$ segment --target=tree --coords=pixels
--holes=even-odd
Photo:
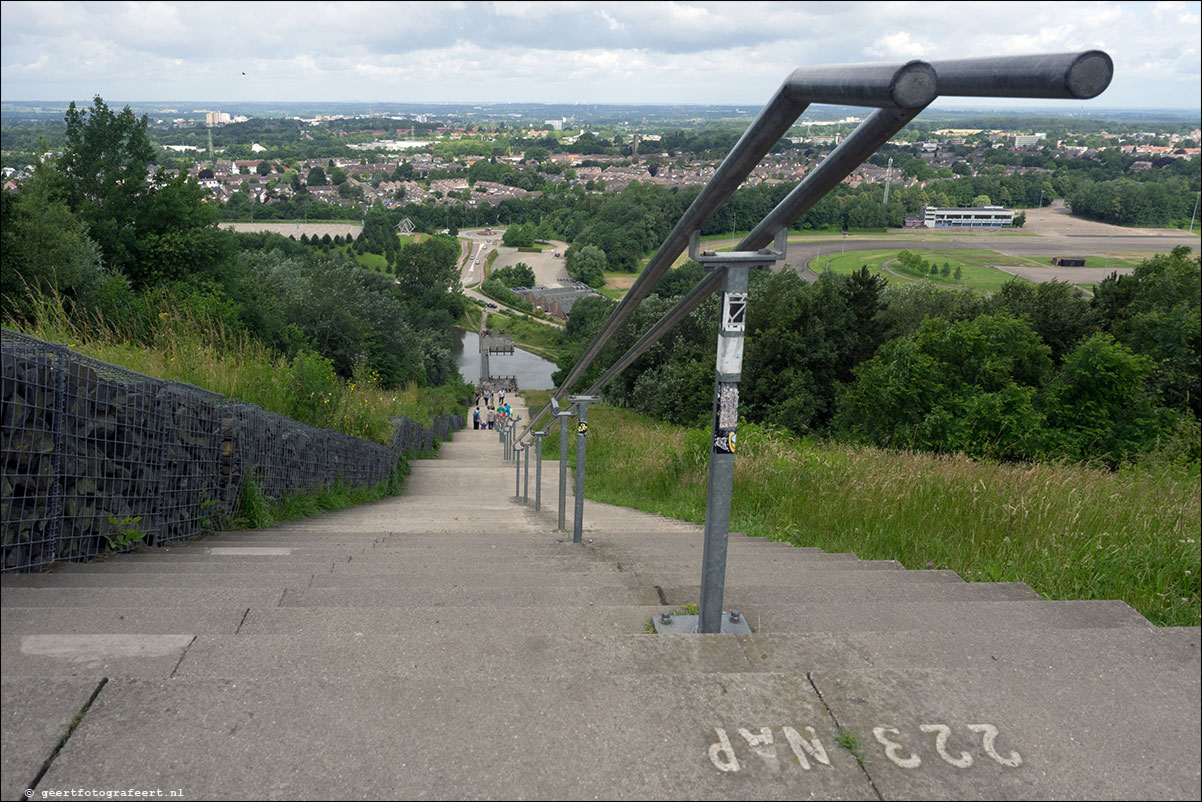
[[[534,243],[534,230],[533,226],[525,225],[513,225],[508,227],[502,239],[502,243],[508,247],[531,247]]]
[[[548,150],[543,147],[535,146],[526,149],[524,156],[526,161],[533,161],[541,163],[547,160],[550,154]]]
[[[307,186],[325,186],[328,184],[325,171],[321,166],[314,166],[309,172],[307,179]]]
[[[21,315],[29,292],[56,292],[68,298],[85,297],[94,291],[104,277],[99,247],[89,238],[86,225],[72,214],[64,201],[57,194],[57,187],[50,167],[40,164],[32,177],[22,182],[19,193],[3,192],[0,196],[3,205],[2,224],[0,228],[0,296],[4,317]]]
[[[256,167],[257,174],[265,177],[270,174],[272,167],[271,163],[266,160],[261,160]]]
[[[976,207],[983,207],[993,205],[989,196],[984,194],[980,194],[973,198],[971,206]]]
[[[106,264],[124,270],[136,259],[138,202],[149,192],[148,170],[154,159],[154,150],[147,136],[147,116],[137,118],[128,106],[115,115],[99,96],[95,96],[91,111],[79,111],[73,101],[66,114],[66,146],[58,163],[65,179],[64,192],[68,206],[87,224],[91,238],[100,246]]]
[[[492,271],[490,277],[502,282],[506,286],[510,288],[517,287],[532,287],[538,282],[532,269],[526,264],[520,261],[514,265]]]
[[[591,245],[580,247],[573,245],[565,256],[566,266],[570,275],[574,278],[587,284],[591,287],[596,288],[603,286],[605,281],[604,272],[607,266],[606,254],[598,247]]]
[[[420,242],[411,242],[401,247],[396,257],[396,273],[399,289],[406,298],[417,298],[446,293],[457,285],[458,274],[457,267],[460,250],[458,241],[448,236],[439,235],[425,238]]]

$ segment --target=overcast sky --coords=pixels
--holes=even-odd
[[[2,2],[2,99],[7,100],[88,100],[95,95],[121,101],[299,101],[693,103],[762,106],[791,70],[802,65],[1104,49],[1115,60],[1115,80],[1093,104],[1109,107],[1197,108],[1200,104],[1202,4],[1195,2],[963,2],[386,2],[382,3]],[[1057,107],[1070,101],[1039,101]]]

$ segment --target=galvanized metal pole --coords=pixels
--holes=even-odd
[[[702,633],[718,633],[722,631],[722,613],[732,490],[737,442],[738,398],[748,299],[748,276],[751,267],[767,268],[785,255],[787,230],[783,228],[777,232],[774,249],[725,253],[701,252],[697,233],[691,239],[690,256],[704,266],[723,272],[723,288],[718,335],[713,420],[708,479],[698,631]]]
[[[536,447],[536,488],[535,511],[541,511],[541,486],[542,438],[546,436],[546,431],[534,432]]]
[[[523,474],[523,490],[522,495],[524,504],[528,504],[529,476],[530,448],[532,443],[528,440],[521,442],[521,449],[525,456],[525,462]]]
[[[738,389],[741,372],[749,268],[744,265],[732,265],[725,268],[717,356],[712,438],[711,442],[703,552],[703,571],[701,580],[699,633],[719,633],[721,625],[731,501],[737,441]]]
[[[568,419],[575,415],[571,410],[565,410],[557,414],[560,419],[559,485],[558,506],[558,521],[557,530],[566,530],[566,498]]]
[[[521,453],[522,449],[520,445],[514,447],[515,463],[515,498],[519,498],[521,494]]]
[[[578,410],[577,435],[577,456],[576,473],[574,485],[574,510],[573,543],[582,543],[582,531],[586,458],[586,446],[588,426],[587,421],[588,404],[600,400],[599,396],[571,396],[570,399]]]

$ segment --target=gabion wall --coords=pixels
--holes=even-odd
[[[4,329],[0,354],[0,439],[3,570],[33,570],[59,560],[83,560],[112,549],[126,532],[147,533],[136,545],[154,545],[202,534],[236,514],[244,481],[252,476],[263,493],[275,499],[299,490],[332,485],[336,479],[352,487],[372,485],[389,476],[400,455],[423,453],[464,425],[464,416],[441,415],[427,428],[405,418],[395,418],[398,432],[391,447],[328,430],[318,429],[190,385],[147,377],[76,353],[61,346]]]

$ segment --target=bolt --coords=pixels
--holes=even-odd
[[[729,619],[731,623],[739,623],[741,619],[741,613],[736,609],[732,609],[730,612],[730,617]]]
[[[667,625],[671,623],[672,619],[671,612],[665,611],[660,615],[660,620],[661,624]]]

